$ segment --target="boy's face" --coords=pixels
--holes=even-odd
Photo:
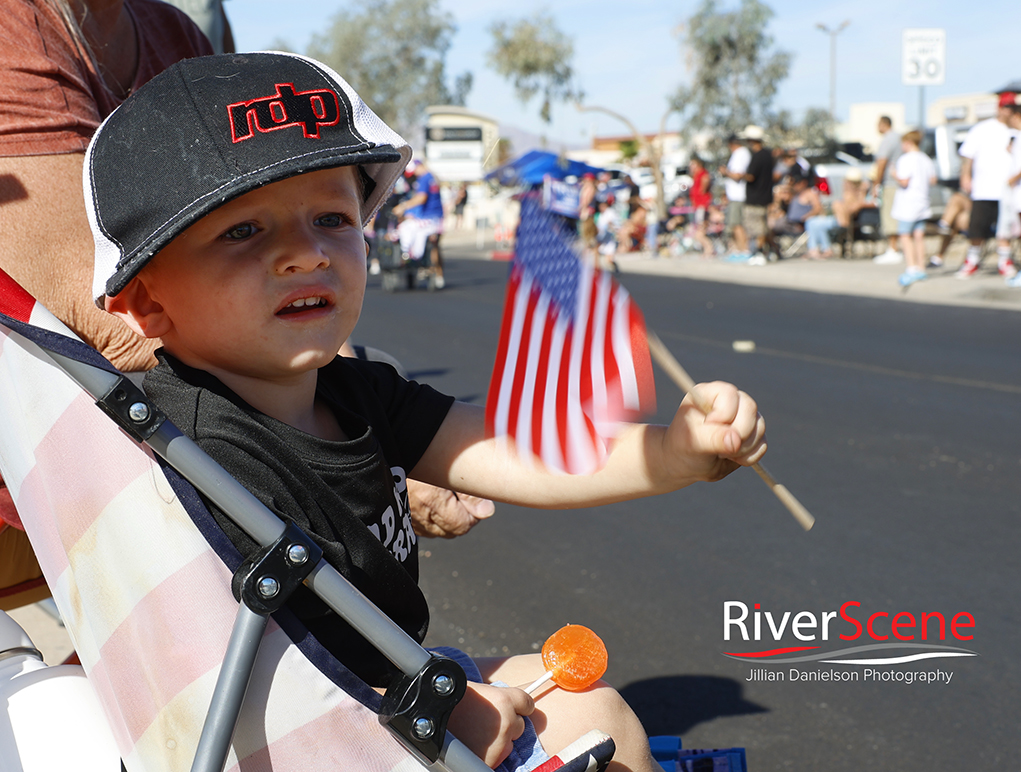
[[[363,303],[366,275],[366,247],[361,226],[361,195],[354,167],[340,167],[295,176],[250,192],[213,211],[178,236],[139,275],[153,301],[163,309],[171,326],[161,334],[166,349],[190,366],[214,372],[218,370],[265,380],[284,380],[331,362],[355,326]]]

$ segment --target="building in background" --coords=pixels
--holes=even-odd
[[[927,125],[932,126],[959,123],[970,125],[997,115],[997,95],[991,92],[985,92],[943,97],[933,100],[928,106],[926,111]]]
[[[431,106],[426,108],[425,149],[425,159],[432,173],[442,182],[476,182],[481,180],[486,173],[498,165],[499,128],[496,119],[456,106]]]
[[[866,153],[874,155],[881,138],[877,127],[880,116],[890,117],[894,131],[901,133],[913,127],[907,126],[904,103],[899,102],[869,102],[850,104],[848,121],[836,125],[836,139],[841,143],[861,143]]]

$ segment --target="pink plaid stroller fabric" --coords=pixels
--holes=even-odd
[[[194,491],[169,469],[165,472],[150,450],[121,431],[74,381],[57,368],[41,346],[112,371],[112,367],[4,274],[0,278],[0,467],[84,668],[99,697],[128,770],[189,770],[237,609],[231,590],[230,544],[206,541],[212,522]],[[378,695],[359,682],[309,637],[299,645],[273,620],[269,623],[227,761],[227,770],[407,770],[423,768],[377,721]]]

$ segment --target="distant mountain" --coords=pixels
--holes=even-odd
[[[508,124],[500,124],[499,129],[500,137],[511,141],[511,156],[516,157],[534,149],[544,149],[555,153],[559,153],[574,150],[584,149],[588,146],[583,143],[566,143],[559,140],[546,138],[544,143],[542,135],[532,133]]]

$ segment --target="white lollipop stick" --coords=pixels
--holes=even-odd
[[[526,688],[523,690],[530,695],[541,686],[551,679],[553,676],[553,671],[548,671]]]

